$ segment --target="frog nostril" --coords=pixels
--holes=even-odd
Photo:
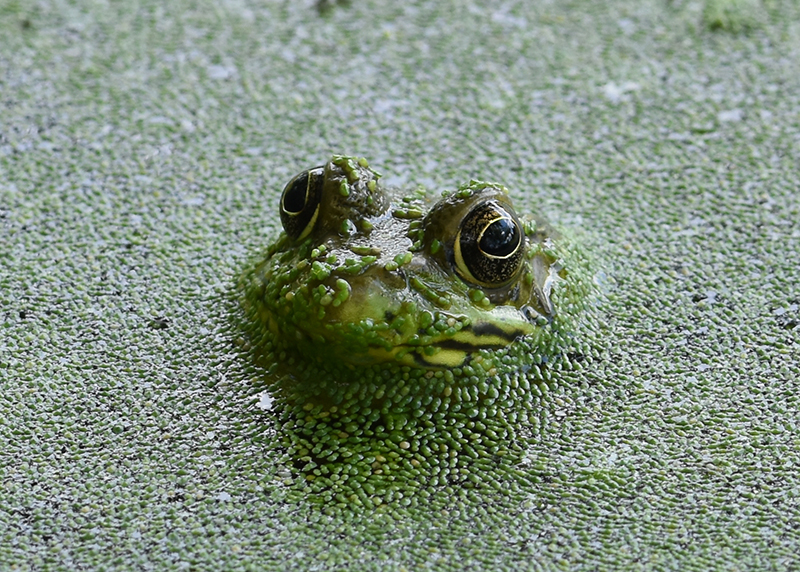
[[[322,190],[324,182],[324,167],[319,167],[302,172],[296,176],[287,184],[282,193],[280,205],[280,215],[283,227],[288,236],[294,239],[299,240],[308,236],[315,226],[318,217],[322,196]]]

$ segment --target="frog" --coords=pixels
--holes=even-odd
[[[540,217],[518,216],[506,186],[474,179],[435,200],[421,187],[409,193],[382,187],[379,174],[364,159],[336,155],[327,164],[302,171],[285,185],[278,204],[283,231],[255,270],[256,296],[260,302],[260,319],[276,337],[286,340],[304,358],[320,362],[335,361],[350,367],[378,364],[404,365],[425,370],[452,369],[465,365],[482,352],[497,352],[519,340],[556,327],[560,287],[569,285],[569,270],[554,244],[559,235]]]
[[[278,203],[282,232],[251,260],[237,282],[249,346],[263,370],[286,451],[324,499],[340,494],[368,503],[380,487],[395,490],[399,479],[407,483],[461,481],[474,478],[465,460],[506,455],[545,389],[559,373],[590,360],[591,348],[580,336],[584,324],[592,324],[593,285],[591,265],[564,235],[540,216],[516,211],[510,192],[503,184],[474,180],[436,194],[420,187],[407,191],[382,185],[380,174],[363,158],[337,154],[325,164],[300,171],[284,185]]]

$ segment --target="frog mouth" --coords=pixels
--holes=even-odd
[[[426,344],[399,344],[390,350],[376,348],[372,355],[381,354],[387,358],[389,357],[405,365],[421,367],[429,369],[445,369],[464,366],[473,355],[482,350],[497,351],[507,347],[516,340],[527,333],[521,329],[513,328],[506,330],[492,323],[482,322],[461,330],[455,334]]]
[[[442,343],[450,341],[471,345],[479,349],[483,349],[488,345],[500,344],[499,348],[505,346],[526,334],[521,328],[512,328],[505,330],[497,325],[489,322],[480,322],[463,330],[453,338],[443,341]]]

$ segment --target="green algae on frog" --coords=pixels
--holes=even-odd
[[[254,389],[266,388],[275,399],[270,413],[281,428],[277,438],[315,499],[365,505],[428,494],[423,485],[471,487],[499,479],[496,461],[513,473],[510,451],[521,452],[518,428],[539,424],[537,402],[554,374],[589,356],[589,346],[579,335],[593,320],[587,311],[593,287],[585,259],[542,220],[518,215],[503,185],[473,181],[436,199],[420,189],[406,194],[383,189],[365,160],[336,155],[328,164],[300,173],[286,185],[279,204],[284,233],[240,276],[239,287],[249,348],[268,374]]]
[[[378,176],[363,159],[336,157],[326,165],[302,172],[288,183],[281,198],[280,213],[285,232],[268,250],[266,258],[249,274],[248,299],[272,334],[306,359],[322,362],[336,362],[349,367],[376,364],[393,364],[431,370],[463,367],[482,352],[496,352],[527,336],[540,362],[561,348],[552,347],[553,335],[560,336],[564,324],[561,315],[569,317],[585,296],[586,284],[576,281],[557,248],[552,231],[540,221],[518,217],[504,186],[475,180],[444,196],[428,210],[426,193],[420,189],[409,194],[391,194],[379,185]]]

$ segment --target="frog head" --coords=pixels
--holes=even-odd
[[[555,234],[543,221],[517,215],[505,186],[473,180],[435,201],[421,188],[408,193],[386,190],[379,182],[380,176],[362,160],[338,155],[325,165],[301,172],[286,184],[280,199],[280,215],[284,231],[270,249],[253,274],[260,318],[276,338],[306,359],[355,366],[390,363],[431,370],[461,367],[478,353],[499,351],[517,340],[549,328],[558,314],[558,286],[567,279],[567,271],[554,244]]]

